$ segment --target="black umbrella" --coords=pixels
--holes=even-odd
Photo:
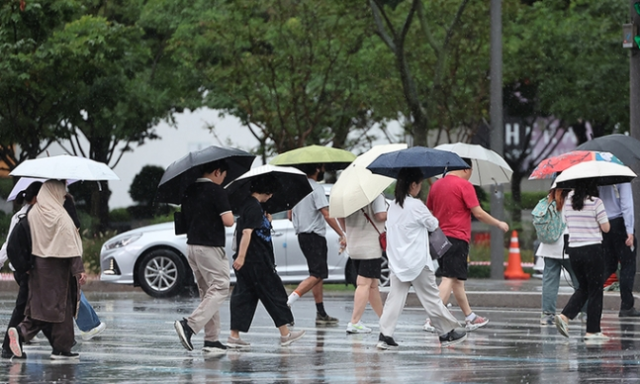
[[[447,171],[465,169],[471,168],[457,153],[425,147],[418,146],[410,148],[382,154],[369,164],[366,168],[377,174],[397,178],[399,171],[403,168],[419,168],[422,172],[424,178],[432,177],[443,173]]]
[[[188,186],[192,184],[198,178],[203,175],[198,166],[217,160],[226,159],[229,169],[223,185],[227,184],[250,169],[256,155],[253,155],[240,149],[212,146],[200,150],[192,152],[177,160],[167,167],[158,186],[157,197],[157,201],[175,204],[180,204],[182,196]]]
[[[304,173],[293,167],[285,167],[269,165],[265,165],[252,169],[236,179],[226,186],[231,206],[235,214],[242,206],[247,197],[250,196],[250,186],[252,181],[260,178],[274,182],[275,188],[272,196],[263,206],[266,212],[271,213],[279,212],[291,209],[306,196],[312,192],[312,188],[305,173]]]
[[[605,136],[599,137],[584,143],[577,147],[576,150],[583,150],[607,152],[611,153],[617,157],[626,165],[631,167],[640,161],[640,141],[630,136],[619,134],[612,134]]]

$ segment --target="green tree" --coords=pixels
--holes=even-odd
[[[151,207],[154,201],[158,185],[164,173],[164,168],[160,167],[160,166],[146,165],[141,170],[134,178],[130,186],[129,191],[130,197],[139,204],[147,207]]]
[[[7,69],[0,82],[0,91],[7,105],[0,108],[0,155],[12,167],[24,159],[37,156],[54,140],[68,139],[64,147],[70,153],[90,158],[115,167],[123,153],[156,137],[153,127],[163,118],[171,119],[172,112],[180,111],[187,98],[181,93],[186,88],[180,83],[173,83],[176,63],[164,54],[163,37],[151,30],[147,34],[143,28],[135,25],[145,2],[133,0],[102,1],[43,0],[28,3],[23,13],[16,5],[5,2],[0,11],[3,23],[0,29],[1,48],[9,54],[0,56],[0,69]],[[89,204],[91,215],[100,219],[95,230],[105,230],[108,224],[108,184],[104,182],[86,184],[93,191]],[[22,150],[19,158],[15,156],[14,144],[18,144]]]
[[[24,160],[37,157],[56,139],[58,126],[62,119],[58,106],[65,96],[58,89],[57,68],[51,66],[46,57],[45,45],[49,37],[66,23],[74,19],[81,11],[79,2],[71,0],[40,0],[27,2],[24,10],[20,10],[20,1],[7,1],[0,3],[0,101],[0,158],[11,170]]]
[[[205,8],[197,8],[176,31],[170,47],[203,76],[203,95],[208,106],[239,118],[261,144],[262,155],[284,151],[313,143],[320,144],[332,143],[336,147],[348,147],[354,143],[349,141],[349,136],[365,141],[371,126],[389,115],[391,109],[385,109],[383,100],[391,101],[394,94],[392,85],[397,81],[370,75],[381,71],[376,60],[377,50],[367,26],[369,17],[367,7],[356,1],[327,1],[323,2],[270,0],[261,2],[240,0],[232,2],[218,1],[213,7],[208,1]]]
[[[628,3],[611,0],[595,2],[585,0],[568,1],[561,0],[535,2],[531,5],[520,5],[513,17],[505,20],[504,68],[506,88],[505,95],[506,110],[510,115],[522,118],[532,126],[534,122],[544,119],[548,121],[555,120],[556,124],[543,126],[548,136],[559,138],[571,127],[581,143],[586,140],[586,121],[590,124],[596,136],[627,129],[629,120],[629,102],[628,53],[620,47],[620,22],[628,18]],[[514,171],[511,188],[514,204],[513,216],[516,221],[520,216],[521,180],[529,175],[538,163],[550,154],[557,144],[552,144],[536,158],[531,158],[531,150],[537,143],[531,141],[531,130],[522,141],[525,145],[519,153],[506,154],[505,158]]]
[[[405,106],[400,110],[405,116],[406,128],[413,136],[415,145],[429,146],[429,130],[436,130],[434,142],[447,141],[469,141],[488,118],[489,73],[489,13],[488,2],[471,2],[467,0],[452,1],[392,0],[369,0],[373,15],[372,22],[380,39],[394,57],[392,66],[394,75],[400,79]]]

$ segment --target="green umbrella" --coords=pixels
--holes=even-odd
[[[270,165],[277,165],[282,166],[286,165],[313,164],[330,164],[332,169],[339,169],[344,168],[354,160],[356,156],[350,152],[345,150],[329,147],[314,145],[304,147],[295,149],[280,154],[270,161]]]

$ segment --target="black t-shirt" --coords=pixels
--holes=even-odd
[[[209,181],[198,181],[187,188],[183,197],[181,206],[186,226],[187,240],[187,244],[205,246],[224,247],[226,238],[225,229],[222,221],[221,214],[232,211],[231,210],[226,191],[219,185]]]
[[[266,217],[259,201],[250,195],[244,202],[239,211],[239,216],[237,220],[236,233],[236,249],[239,250],[243,229],[253,229],[253,230],[245,259],[245,263],[263,263],[273,267],[275,264],[271,232],[271,224]],[[233,257],[235,261],[238,255],[237,251]]]

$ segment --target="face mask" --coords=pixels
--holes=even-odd
[[[324,173],[325,173],[324,171],[320,171],[318,174],[317,179],[317,181],[321,181],[324,180]]]

